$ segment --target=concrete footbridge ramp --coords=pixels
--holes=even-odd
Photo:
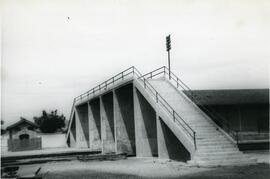
[[[134,67],[130,67],[74,99],[71,111],[70,120],[66,137],[68,146],[76,148],[87,148],[94,151],[99,150],[103,153],[124,153],[139,157],[151,157],[156,156],[160,158],[171,159],[183,161],[187,161],[192,164],[220,165],[225,164],[249,162],[238,149],[235,144],[234,132],[223,130],[204,113],[195,103],[191,94],[187,92],[185,84],[177,77],[173,73],[169,73],[167,67],[162,67],[147,74],[143,75]]]

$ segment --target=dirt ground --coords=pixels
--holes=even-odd
[[[269,179],[270,175],[269,164],[265,163],[262,163],[254,165],[237,166],[217,167],[200,167],[188,166],[187,164],[173,161],[156,159],[157,158],[129,158],[125,160],[111,161],[96,161],[82,162],[78,161],[62,162],[48,163],[44,164],[28,165],[21,166],[18,172],[19,176],[29,176],[35,172],[41,166],[41,169],[39,173],[45,179],[75,179],[82,178],[80,179],[93,178],[136,178],[168,178],[172,179],[176,178],[181,179],[212,179],[216,178],[225,179],[245,179],[250,178],[255,179]]]

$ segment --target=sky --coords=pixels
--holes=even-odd
[[[17,121],[22,117],[32,120],[34,116],[40,116],[42,110],[57,110],[68,118],[71,108],[73,98],[129,67],[134,66],[144,73],[148,72],[167,64],[167,54],[165,44],[166,35],[171,34],[172,45],[171,56],[171,67],[173,72],[189,85],[191,89],[224,89],[269,88],[270,30],[270,0],[264,0],[141,0],[132,1],[124,0],[5,0],[0,1],[1,19],[1,119],[8,125]]]

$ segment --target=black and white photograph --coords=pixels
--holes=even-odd
[[[270,179],[269,130],[270,37],[270,0],[264,0],[29,0],[0,0],[0,15],[1,101],[0,105],[1,123],[1,178],[28,179],[262,179]]]

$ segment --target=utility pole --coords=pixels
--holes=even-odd
[[[170,57],[171,43],[170,35],[169,35],[167,36],[166,37],[166,49],[168,53],[168,61],[169,75],[169,79],[171,79],[171,74],[170,61]]]

